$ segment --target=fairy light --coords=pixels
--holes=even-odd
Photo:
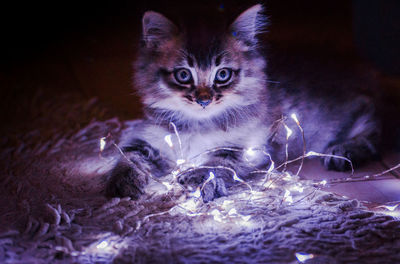
[[[196,198],[200,198],[201,196],[201,192],[200,187],[197,187],[195,191],[191,193],[191,197],[192,196]]]
[[[304,131],[298,119],[296,114],[292,112],[291,117],[295,122],[301,133],[303,146],[303,154],[301,160],[301,162],[295,175],[298,176],[303,166],[304,162],[304,160],[306,152],[306,143]]]
[[[186,162],[185,159],[177,159],[176,164],[179,166],[185,163]]]
[[[179,204],[179,207],[183,208],[187,211],[191,212],[191,213],[195,212],[198,206],[199,202],[192,198],[190,199],[188,199],[184,202]]]
[[[215,177],[214,173],[210,171],[209,173],[209,177],[207,179],[203,184],[201,188],[201,190],[203,190],[206,184],[215,178]]]
[[[284,175],[283,180],[288,181],[292,181],[292,177],[288,172],[284,172],[285,177]]]
[[[390,211],[394,211],[399,205],[400,204],[395,204],[397,205],[391,206],[387,205],[383,207],[389,210]]]
[[[256,155],[256,150],[253,148],[251,147],[247,149],[246,150],[244,154],[244,159],[245,157],[246,161],[250,162],[250,161],[254,160],[254,159]]]
[[[275,185],[273,180],[269,180],[267,181],[262,185],[264,186],[268,189],[272,189],[276,188],[276,185]]]
[[[310,254],[302,252],[296,252],[295,255],[298,261],[302,263],[305,263],[306,261],[315,257],[314,254]]]
[[[400,211],[381,211],[379,212],[385,215],[391,216],[391,217],[399,219],[400,217]]]
[[[299,122],[296,114],[294,113],[293,113],[290,115],[292,119],[296,122],[297,125],[300,125],[300,122]]]
[[[109,243],[105,240],[102,241],[97,245],[96,246],[97,249],[104,249],[108,247],[109,245]]]
[[[296,191],[300,193],[303,193],[304,189],[305,188],[299,185],[295,185],[291,187],[291,188],[292,191]]]
[[[284,126],[286,130],[287,134],[286,132],[286,139],[288,140],[293,133],[293,132],[285,123]]]
[[[100,137],[100,153],[104,151],[106,144],[106,137],[102,137],[101,139]]]
[[[393,205],[383,205],[376,207],[379,208],[384,208],[388,210],[393,212],[400,204],[397,204]]]
[[[304,155],[303,155],[291,160],[288,160],[281,164],[277,167],[275,169],[277,170],[282,167],[286,168],[286,165],[297,161],[302,159],[306,157],[316,156],[321,157],[330,157],[340,159],[342,159],[348,162],[351,168],[351,176],[355,175],[354,174],[354,169],[353,164],[351,160],[345,157],[337,155],[320,153],[313,151],[309,151]],[[397,165],[397,166],[390,169],[381,174],[386,173],[393,170],[397,168],[400,168],[400,164]]]
[[[81,254],[86,255],[96,255],[96,257],[107,256],[116,255],[119,251],[121,248],[126,246],[126,240],[124,239],[121,240],[121,237],[117,235],[110,235],[110,233],[106,233],[104,234],[99,234],[99,240],[82,248],[82,250]]]
[[[223,223],[224,222],[223,219],[221,212],[217,209],[213,209],[210,213],[210,215],[212,215],[215,221]]]
[[[176,126],[173,122],[170,122],[169,125],[172,126],[176,137],[178,141],[179,146],[180,154],[181,159],[183,159],[183,154],[182,143],[178,130]]]
[[[285,192],[284,196],[284,200],[288,202],[289,203],[293,203],[293,199],[291,195],[291,192],[290,191],[286,189]]]
[[[250,215],[246,215],[248,216],[241,216],[241,217],[244,222],[248,222],[251,218],[253,216]]]
[[[312,156],[329,157],[346,160],[351,166],[353,175],[354,171],[352,163],[348,158],[340,156],[320,153],[312,151],[306,152],[305,147],[304,132],[295,113],[290,115],[302,133],[303,139],[303,155],[293,160],[288,160],[288,146],[289,138],[293,135],[293,131],[284,123],[286,134],[286,161],[276,167],[271,155],[260,148],[254,147],[250,147],[246,149],[221,147],[208,150],[197,155],[193,158],[189,160],[184,159],[181,139],[177,127],[171,121],[170,125],[173,129],[179,145],[180,156],[176,161],[177,167],[170,173],[175,177],[173,182],[158,182],[165,186],[168,192],[174,188],[177,178],[187,173],[202,169],[208,169],[208,179],[194,189],[187,187],[185,196],[180,196],[185,200],[178,203],[166,211],[147,215],[139,221],[137,229],[147,220],[152,217],[167,214],[178,208],[182,208],[187,216],[193,216],[210,215],[217,222],[224,223],[233,222],[241,225],[248,226],[252,223],[248,223],[252,216],[239,214],[238,210],[235,206],[236,201],[232,200],[226,200],[219,206],[211,202],[206,208],[201,197],[205,185],[216,178],[215,170],[226,170],[232,173],[233,180],[246,185],[250,191],[250,197],[247,201],[257,203],[257,199],[267,197],[265,189],[272,189],[276,188],[279,180],[279,185],[283,179],[289,187],[286,188],[281,201],[292,205],[302,200],[311,194],[307,194],[303,197],[293,202],[294,195],[298,195],[304,193],[304,187],[299,183],[290,186],[291,183],[298,179],[298,174],[302,167],[302,163],[294,177],[288,172],[285,171],[286,165],[293,162]],[[244,157],[248,161],[247,157],[251,158],[256,156],[257,152],[261,152],[269,159],[270,165],[266,171],[254,171],[250,173],[265,173],[268,177],[262,184],[262,191],[253,191],[252,186],[241,178],[233,168],[222,166],[199,166],[190,163],[196,158],[216,152],[221,150],[224,150],[243,153]],[[388,214],[396,215],[400,214],[396,210],[399,204],[382,206]],[[400,167],[400,164],[395,167],[378,174],[364,176],[364,179],[374,180],[386,173]],[[309,259],[314,257],[314,254],[296,253],[296,258],[302,263]],[[315,187],[314,191],[334,181],[323,180],[310,185]],[[170,148],[175,148],[172,139],[173,134],[164,135],[164,140]],[[105,149],[107,141],[107,136],[100,138],[100,153]],[[109,243],[105,240],[97,244],[96,248],[100,249],[109,247]],[[125,158],[129,160],[121,149],[115,143],[111,143],[116,147]],[[273,173],[283,166],[282,174]],[[277,177],[273,179],[268,179],[273,176]],[[348,177],[346,180],[355,178]],[[181,198],[176,201],[182,201]]]
[[[249,157],[253,157],[256,153],[256,151],[252,148],[248,148],[246,151],[246,155],[251,156]]]
[[[264,192],[256,191],[253,190],[251,193],[251,199],[257,199],[265,197],[265,193]]]
[[[170,148],[173,148],[172,137],[172,136],[173,135],[169,134],[164,137],[164,141],[167,143]]]
[[[169,191],[173,189],[173,185],[169,184],[171,183],[166,182],[162,182],[162,183],[167,189],[167,191]]]
[[[287,167],[287,163],[289,156],[288,151],[289,139],[293,132],[284,122],[283,124],[286,130],[286,136],[285,153],[285,161],[283,171],[285,171]]]
[[[252,189],[251,185],[250,185],[246,182],[237,176],[236,170],[235,172],[234,170],[233,176],[233,180],[236,181],[240,182],[246,185],[247,185],[247,186],[250,190],[251,193],[252,191]]]

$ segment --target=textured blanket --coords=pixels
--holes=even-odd
[[[0,263],[223,263],[400,263],[400,221],[386,213],[393,212],[386,208],[378,212],[374,206],[367,207],[356,200],[352,200],[329,193],[311,183],[300,179],[291,173],[276,172],[261,174],[246,182],[239,181],[229,191],[230,195],[206,204],[202,203],[195,191],[187,191],[177,184],[173,174],[151,181],[146,194],[138,201],[122,198],[106,199],[102,192],[105,182],[104,176],[122,154],[116,145],[121,134],[130,127],[131,122],[122,122],[105,114],[105,110],[93,100],[87,102],[70,102],[67,108],[61,108],[56,102],[43,108],[44,116],[32,121],[33,128],[30,133],[17,134],[2,141],[1,161],[0,242]],[[62,98],[63,104],[70,99]]]

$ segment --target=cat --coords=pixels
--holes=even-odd
[[[142,19],[143,41],[133,68],[135,85],[145,107],[146,119],[136,121],[131,133],[121,141],[120,146],[125,155],[116,164],[109,174],[106,191],[109,196],[130,197],[137,199],[143,194],[150,177],[168,176],[178,163],[187,162],[204,167],[179,176],[179,183],[188,186],[194,186],[207,182],[202,189],[202,198],[206,202],[228,194],[228,189],[232,184],[233,169],[239,176],[245,178],[255,168],[265,168],[271,164],[268,158],[256,149],[261,149],[276,162],[285,161],[285,144],[289,144],[289,158],[303,155],[303,143],[301,134],[295,121],[290,115],[295,113],[304,131],[307,150],[347,157],[356,165],[377,156],[380,130],[370,99],[358,95],[333,99],[315,91],[287,89],[269,85],[266,73],[267,62],[262,53],[258,35],[265,30],[266,18],[263,12],[263,6],[258,4],[244,11],[231,23],[204,29],[204,24],[193,21],[188,25],[177,25],[160,13],[152,11],[146,11]],[[326,168],[340,171],[349,169],[348,162],[326,156],[322,161]],[[254,157],[246,156],[246,149],[259,154]],[[292,130],[289,140],[285,126]]]

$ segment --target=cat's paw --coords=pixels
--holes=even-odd
[[[111,173],[111,176],[107,184],[106,191],[107,196],[114,197],[130,197],[136,200],[144,193],[144,189],[148,182],[148,179],[145,173],[136,171],[132,167],[126,166],[116,166]]]
[[[189,189],[194,190],[200,188],[201,192],[201,196],[204,202],[208,202],[213,200],[219,197],[226,196],[228,193],[225,184],[224,180],[216,175],[211,179],[209,178],[210,176],[209,172],[200,169],[180,176],[178,182],[186,188],[191,188]]]
[[[351,169],[351,164],[354,164],[355,161],[358,160],[357,156],[357,152],[360,152],[359,151],[356,146],[352,146],[351,144],[337,144],[339,145],[334,145],[328,148],[325,152],[327,154],[338,156],[343,158],[342,158],[335,157],[325,157],[323,160],[323,165],[324,165],[326,169],[330,170],[343,171],[347,171]],[[351,163],[348,161],[349,160],[353,162]],[[342,159],[345,158],[348,160],[344,160],[346,159]]]
[[[326,149],[325,153],[343,157],[347,159],[332,157],[326,157],[323,159],[323,163],[326,168],[330,170],[344,171],[349,170],[353,167],[358,167],[367,161],[372,160],[379,159],[379,156],[373,144],[366,139],[362,138],[351,140],[343,143],[330,146]],[[351,163],[348,161],[350,159]]]

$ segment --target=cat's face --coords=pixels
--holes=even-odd
[[[256,5],[242,13],[230,26],[222,31],[215,32],[211,29],[188,28],[180,29],[169,20],[160,14],[152,11],[146,12],[143,18],[143,35],[145,46],[142,50],[136,64],[135,80],[146,108],[175,115],[180,118],[199,120],[213,118],[229,113],[229,111],[256,104],[264,97],[265,76],[264,72],[265,62],[256,49],[257,42],[255,37],[262,25],[260,18],[261,6]]]

